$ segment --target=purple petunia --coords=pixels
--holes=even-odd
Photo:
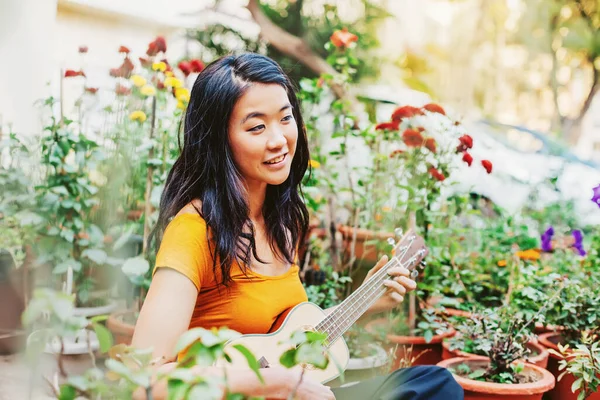
[[[595,203],[600,207],[600,185],[596,186],[598,187],[593,188],[593,197],[590,199]]]
[[[552,250],[552,237],[554,234],[554,230],[552,226],[550,226],[544,233],[541,237],[541,245],[542,251],[547,252],[551,252]]]
[[[573,237],[575,241],[573,245],[571,246],[573,247],[577,250],[580,256],[584,256],[587,254],[583,247],[583,235],[581,231],[579,230],[573,230],[572,233]]]

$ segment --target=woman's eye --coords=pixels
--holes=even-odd
[[[282,120],[283,121],[289,121],[293,119],[293,115],[289,115],[285,116]]]
[[[258,125],[250,129],[249,131],[258,131],[262,129],[264,129],[264,125],[262,124],[260,125]]]

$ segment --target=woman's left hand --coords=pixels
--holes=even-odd
[[[389,278],[383,283],[387,288],[386,293],[381,297],[368,309],[366,313],[371,314],[389,310],[403,302],[404,298],[407,293],[416,289],[416,282],[410,278],[410,273],[408,269],[401,267],[392,267],[387,271]],[[368,273],[362,285],[363,285],[378,271],[388,262],[388,257],[384,255],[379,261]]]

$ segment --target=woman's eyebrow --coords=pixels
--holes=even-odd
[[[251,112],[242,119],[241,124],[243,124],[248,120],[252,118],[259,117],[265,117],[266,115],[265,113],[259,112]],[[292,108],[291,104],[288,103],[279,110],[279,112],[281,112],[287,109],[291,109]]]

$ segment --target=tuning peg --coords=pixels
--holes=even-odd
[[[427,266],[427,262],[425,260],[421,260],[420,262],[420,266],[421,268],[425,268]]]
[[[395,246],[396,243],[394,238],[391,237],[387,239],[388,244],[392,245],[390,246]]]
[[[415,280],[418,277],[419,273],[417,270],[412,270],[410,274],[411,279]]]
[[[400,237],[401,237],[403,233],[403,229],[401,228],[396,228],[394,231],[395,236],[399,238]]]

